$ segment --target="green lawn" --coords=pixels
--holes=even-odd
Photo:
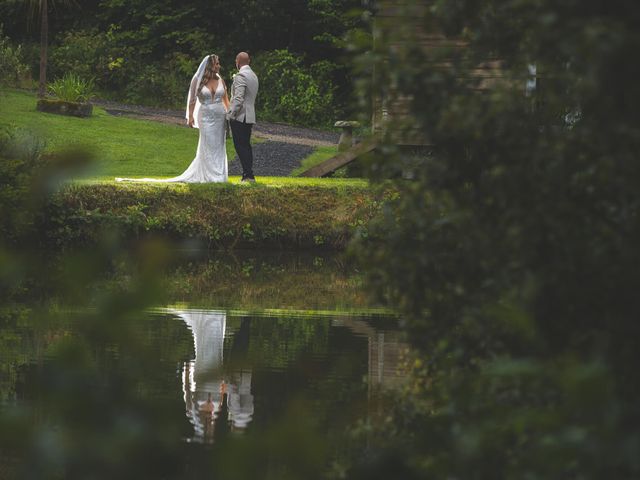
[[[103,109],[95,108],[93,117],[85,119],[38,112],[35,108],[35,96],[30,93],[9,90],[1,93],[0,126],[11,125],[34,132],[46,139],[48,149],[80,144],[90,147],[96,154],[97,161],[95,174],[102,177],[121,176],[173,176],[179,174],[187,167],[194,157],[198,139],[198,131],[178,126],[166,125],[160,123],[109,116]],[[235,153],[231,144],[227,144],[228,153],[232,158]]]
[[[183,172],[195,156],[198,138],[198,130],[155,122],[111,116],[100,108],[94,108],[94,116],[85,119],[38,112],[35,108],[36,99],[34,94],[15,90],[2,90],[0,94],[0,126],[13,126],[36,134],[47,141],[47,151],[76,144],[87,146],[95,152],[97,161],[92,176],[94,180],[102,182],[112,181],[114,177],[171,177]],[[259,182],[273,186],[298,185],[319,185],[328,180],[272,178],[261,177]],[[235,156],[232,140],[228,139],[226,148],[229,160]],[[317,151],[313,155],[331,156],[329,151]],[[348,183],[357,184],[362,182],[356,180]]]

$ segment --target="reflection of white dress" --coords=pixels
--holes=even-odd
[[[183,391],[187,416],[194,427],[196,440],[211,441],[213,434],[213,422],[220,413],[222,396],[221,387],[225,385],[228,401],[229,420],[236,431],[245,429],[251,421],[254,413],[254,400],[251,391],[251,370],[241,370],[230,373],[230,377],[226,380],[223,374],[223,362],[224,340],[226,332],[226,311],[186,310],[184,311],[174,311],[185,323],[193,334],[195,350],[195,360],[185,363],[183,371]]]
[[[159,182],[209,183],[214,182],[226,182],[228,178],[228,166],[225,141],[226,135],[225,129],[226,111],[222,102],[225,91],[223,83],[220,79],[216,90],[213,94],[205,85],[197,96],[200,103],[197,113],[197,123],[200,133],[196,156],[185,172],[176,177],[165,179],[141,178],[143,179],[116,178],[117,181]]]
[[[207,399],[211,396],[212,404],[210,413],[215,413],[219,410],[221,397],[220,390],[223,383],[223,353],[224,337],[226,326],[226,312],[189,310],[177,313],[191,330],[194,338],[195,352],[195,359],[185,365],[185,369],[183,373],[183,387],[184,397],[187,414],[195,429],[196,437],[202,438],[210,426],[200,413],[206,408]],[[213,420],[212,416],[209,421]]]

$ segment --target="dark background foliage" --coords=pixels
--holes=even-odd
[[[349,30],[362,24],[361,0],[316,0],[303,2],[288,0],[232,0],[175,2],[171,0],[146,1],[96,0],[77,2],[74,6],[50,8],[50,59],[49,78],[55,79],[68,72],[95,79],[101,95],[134,103],[171,107],[183,107],[186,86],[201,59],[210,52],[221,56],[222,76],[230,83],[236,53],[246,51],[263,61],[254,65],[263,83],[258,106],[268,119],[310,124],[325,125],[350,112],[352,89],[343,49],[343,38]],[[38,48],[39,30],[36,22],[30,19],[25,1],[1,0],[0,15],[4,23],[4,33],[16,44],[22,44],[25,60],[34,75],[38,73]],[[301,109],[291,112],[289,99],[280,104],[284,83],[300,96]],[[270,64],[277,65],[287,64],[277,76]]]

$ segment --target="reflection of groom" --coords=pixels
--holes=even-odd
[[[236,57],[236,66],[240,71],[234,76],[231,92],[232,97],[227,115],[232,133],[234,145],[242,166],[242,181],[255,181],[253,170],[253,154],[250,142],[252,127],[256,121],[255,108],[255,100],[258,92],[259,84],[257,77],[249,65],[251,57],[245,52],[240,52]]]

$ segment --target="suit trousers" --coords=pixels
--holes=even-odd
[[[241,163],[243,172],[242,178],[254,178],[254,174],[252,169],[253,165],[253,156],[252,147],[250,143],[251,135],[253,124],[249,124],[245,122],[240,122],[236,120],[230,120],[230,126],[232,134],[234,146]]]

